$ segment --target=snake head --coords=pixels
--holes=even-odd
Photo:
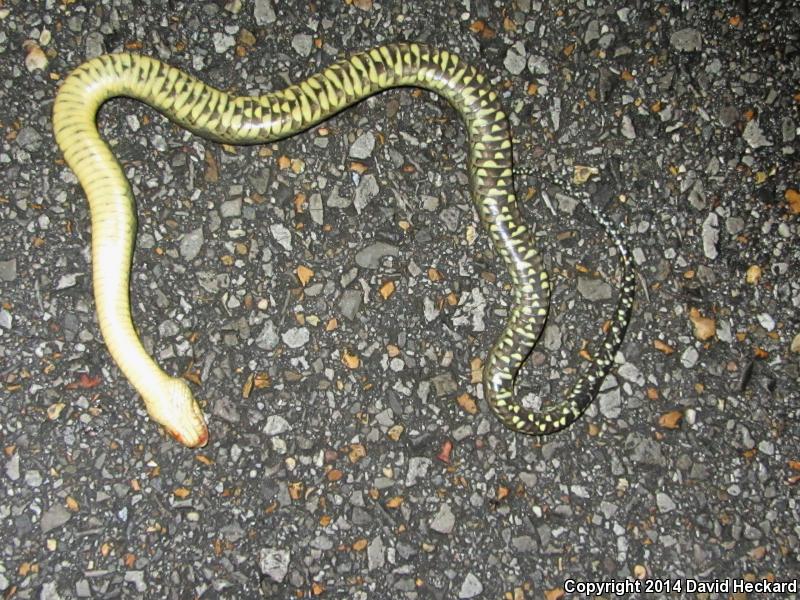
[[[192,393],[187,383],[181,379],[170,377],[160,390],[157,400],[147,403],[148,412],[151,418],[164,427],[167,432],[180,443],[191,448],[205,446],[208,440],[208,431],[203,414]]]

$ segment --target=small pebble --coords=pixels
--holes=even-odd
[[[693,347],[689,347],[681,354],[681,362],[684,367],[689,368],[694,367],[697,362],[699,358],[699,354],[697,350]]]
[[[453,531],[455,523],[455,517],[449,505],[450,504],[442,504],[430,524],[431,529],[443,534],[449,534]]]
[[[42,585],[38,598],[38,600],[61,600],[62,597],[59,593],[55,582],[47,582]]]
[[[406,476],[405,483],[406,487],[411,487],[417,483],[419,479],[425,478],[432,464],[431,459],[424,457],[412,457],[409,461],[408,470]]]
[[[16,259],[11,259],[7,260],[0,260],[0,281],[10,282],[15,280],[17,276],[17,263]]]
[[[504,63],[505,68],[513,75],[520,75],[526,66],[527,56],[524,45],[521,41],[517,41],[507,51]]]
[[[313,40],[312,36],[305,34],[296,34],[293,38],[291,43],[294,50],[302,57],[308,57],[311,53],[313,46]]]
[[[702,38],[700,33],[697,29],[691,28],[685,28],[671,34],[670,39],[671,45],[679,51],[688,52],[698,51],[702,49]]]
[[[605,392],[598,393],[598,403],[601,414],[608,419],[615,419],[619,417],[622,412],[622,402],[620,390],[618,387]]]
[[[758,450],[762,453],[766,455],[771,456],[774,454],[775,448],[774,444],[770,441],[766,440],[762,440],[762,441],[758,443]]]
[[[455,393],[458,389],[458,385],[450,372],[446,372],[432,378],[431,383],[433,384],[436,395],[442,397]]]
[[[69,521],[72,515],[65,507],[58,503],[56,503],[43,513],[40,523],[41,533],[45,534],[63,525]]]
[[[267,419],[266,423],[263,429],[263,433],[268,436],[279,435],[288,431],[292,428],[286,419],[278,415],[270,415]]]
[[[592,301],[599,301],[611,299],[614,293],[611,285],[599,279],[595,279],[583,276],[579,276],[577,286],[578,292],[586,299]]]
[[[353,158],[363,160],[369,158],[372,154],[375,144],[375,136],[371,131],[367,131],[357,138],[351,146],[349,150],[349,155]]]
[[[213,33],[212,39],[215,51],[219,54],[225,53],[236,45],[235,38],[227,33],[217,31]]]
[[[243,199],[239,198],[223,202],[220,208],[220,213],[223,218],[227,218],[240,217],[242,213],[242,200]]]
[[[713,260],[718,256],[717,245],[719,241],[719,225],[718,216],[712,212],[705,218],[702,228],[702,232],[703,250],[706,257]]]
[[[441,211],[439,217],[442,222],[448,231],[455,232],[459,230],[460,228],[461,211],[456,207],[448,207]]]
[[[795,335],[790,346],[790,350],[795,353],[800,353],[800,333],[796,334],[798,335]]]
[[[757,316],[759,323],[766,331],[770,332],[774,330],[776,325],[774,320],[772,316],[766,313],[762,313]]]
[[[351,290],[346,290],[342,295],[339,301],[339,309],[343,316],[350,320],[354,319],[362,303],[363,295],[361,291],[353,289]]]
[[[275,349],[279,342],[279,338],[275,324],[269,319],[265,321],[260,333],[255,340],[256,345],[261,349],[269,351]]]
[[[186,260],[192,260],[198,256],[204,242],[204,236],[202,226],[184,235],[181,240],[180,245],[180,255]]]
[[[4,308],[0,308],[0,327],[4,329],[9,330],[12,328],[13,318],[10,312],[9,312]]]
[[[468,573],[459,591],[459,595],[458,596],[459,600],[475,598],[479,596],[483,591],[483,585],[477,577],[471,573]]]
[[[72,273],[70,274],[66,274],[61,276],[56,286],[56,290],[62,290],[71,288],[75,286],[77,282],[77,278],[82,274],[76,273]]]
[[[368,174],[362,177],[356,189],[353,204],[359,214],[364,210],[372,199],[377,196],[380,190],[376,179],[373,174]]]
[[[40,71],[45,69],[47,66],[49,61],[44,51],[38,44],[33,41],[28,41],[24,46],[26,52],[25,61],[26,69],[30,72]]]
[[[356,264],[363,268],[371,269],[375,269],[379,268],[382,258],[386,256],[396,256],[400,253],[396,246],[382,242],[377,242],[368,246],[357,253],[355,258]]]
[[[742,136],[750,147],[754,149],[772,145],[772,141],[766,137],[757,120],[754,119],[747,122],[743,131]]]
[[[144,572],[141,570],[130,570],[125,572],[124,577],[125,582],[133,584],[137,592],[143,592],[147,590],[147,586],[144,580]]]
[[[623,115],[621,122],[621,132],[623,136],[627,139],[632,140],[636,138],[636,133],[631,118],[627,115]]]
[[[324,222],[324,208],[321,194],[317,193],[313,193],[309,199],[309,213],[314,223],[321,226]]]
[[[277,18],[276,15],[272,0],[255,0],[253,13],[257,25],[261,26],[268,25],[275,22]]]
[[[292,251],[292,239],[290,231],[283,225],[279,223],[270,225],[270,231],[273,238],[281,247],[288,251]]]
[[[534,75],[546,75],[550,73],[550,68],[546,58],[541,55],[531,55],[528,60],[527,65],[528,70]]]
[[[367,548],[367,570],[370,571],[381,569],[385,566],[385,551],[383,543],[380,536],[374,538]]]
[[[617,367],[617,374],[624,379],[643,387],[645,383],[645,379],[641,371],[632,363],[627,362]]]
[[[283,333],[281,337],[284,343],[290,348],[299,348],[305,345],[310,340],[310,331],[305,327],[294,327]]]
[[[25,126],[20,129],[16,138],[16,143],[29,152],[36,152],[41,148],[42,136],[38,131],[31,127]]]
[[[656,495],[656,502],[660,512],[664,513],[669,512],[675,509],[676,505],[670,496],[662,492],[658,492]]]
[[[17,481],[20,476],[20,459],[18,453],[14,453],[11,457],[6,464],[5,470],[8,478],[13,481]]]
[[[106,51],[104,44],[104,38],[102,33],[98,31],[91,31],[86,35],[85,42],[85,58],[87,59],[99,56],[105,53]]]
[[[42,483],[42,478],[41,473],[37,470],[30,470],[25,472],[25,484],[29,487],[38,488]]]

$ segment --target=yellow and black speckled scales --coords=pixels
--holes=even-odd
[[[601,351],[587,374],[575,384],[567,398],[534,414],[514,400],[513,387],[517,373],[537,341],[549,309],[548,276],[517,208],[513,183],[511,142],[508,123],[497,95],[483,75],[452,53],[416,43],[396,43],[357,53],[286,89],[252,97],[235,97],[214,88],[181,71],[152,58],[129,54],[105,55],[80,65],[64,82],[54,103],[54,128],[57,142],[86,192],[91,209],[94,290],[101,330],[112,356],[145,401],[150,416],[186,446],[204,445],[208,436],[204,418],[186,383],[163,372],[143,348],[132,323],[129,296],[129,278],[136,226],[134,197],[122,170],[96,128],[96,114],[103,101],[116,96],[128,96],[147,103],[173,121],[205,138],[232,144],[249,144],[273,141],[301,132],[372,94],[397,86],[413,86],[433,90],[448,100],[465,121],[469,136],[469,165],[473,199],[485,227],[511,275],[514,292],[509,321],[490,352],[485,366],[484,381],[487,401],[503,423],[517,432],[546,435],[573,423],[589,405],[612,364],[629,317],[634,291],[633,266],[625,247],[612,224],[599,217],[620,250],[624,273],[619,303]]]

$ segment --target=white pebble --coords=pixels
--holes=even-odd
[[[757,318],[760,324],[766,331],[771,332],[775,327],[775,322],[773,318],[769,314],[765,313],[760,313]]]
[[[283,341],[289,348],[299,348],[305,345],[310,340],[310,334],[308,329],[304,327],[296,327],[288,330],[282,334]]]

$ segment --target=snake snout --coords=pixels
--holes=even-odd
[[[204,446],[208,441],[209,434],[202,411],[193,396],[188,384],[183,380],[176,378],[170,378],[163,386],[157,400],[146,403],[151,418],[163,426],[172,437],[182,444],[191,448]]]
[[[203,447],[207,444],[209,435],[207,427],[203,426],[202,431],[198,432],[192,432],[191,437],[187,437],[180,432],[173,430],[167,429],[167,431],[176,441],[189,448],[198,448]]]

